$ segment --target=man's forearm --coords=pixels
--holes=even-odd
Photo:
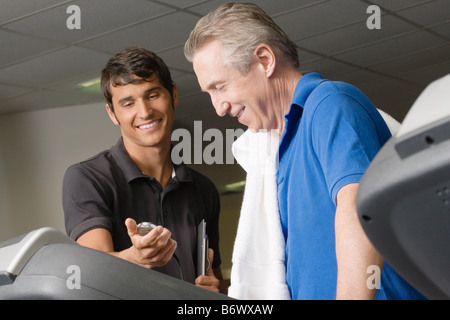
[[[358,186],[357,184],[352,184],[341,189],[338,194],[335,224],[336,240],[336,253],[338,269],[338,277],[337,284],[336,299],[374,299],[376,294],[376,286],[369,286],[367,281],[371,275],[368,271],[368,267],[375,266],[382,270],[383,260],[366,236],[358,220],[356,208],[356,197]]]

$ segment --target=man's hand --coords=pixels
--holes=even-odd
[[[83,246],[104,252],[120,258],[137,264],[147,268],[159,267],[167,264],[172,257],[178,244],[171,238],[171,233],[169,230],[159,226],[144,236],[140,236],[137,231],[137,225],[134,219],[128,218],[125,223],[129,236],[133,245],[129,248],[119,252],[115,252],[111,234],[108,230],[101,228],[94,229],[87,232],[77,239],[77,243]]]
[[[157,227],[144,236],[140,236],[138,233],[136,221],[130,218],[128,218],[125,222],[129,236],[133,245],[129,248],[127,254],[130,259],[128,260],[147,268],[152,268],[166,265],[171,259],[177,247],[177,243],[171,237],[171,232],[161,226]]]
[[[195,284],[200,287],[210,290],[214,292],[220,292],[219,287],[220,289],[220,281],[215,275],[212,269],[212,264],[214,257],[214,252],[212,249],[208,249],[208,257],[209,265],[207,271],[207,275],[205,276],[201,275],[195,280]]]

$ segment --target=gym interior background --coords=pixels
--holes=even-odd
[[[67,167],[114,145],[120,135],[119,129],[112,124],[105,111],[103,98],[98,89],[99,72],[112,55],[130,46],[142,46],[159,54],[169,66],[180,93],[180,105],[176,111],[175,128],[187,128],[194,136],[194,124],[201,120],[202,132],[212,128],[222,131],[241,128],[235,118],[217,118],[208,96],[201,92],[191,66],[183,56],[184,42],[200,17],[225,1],[219,0],[131,0],[73,0],[1,0],[0,8],[0,241],[48,225],[64,232],[61,192],[62,178]],[[280,0],[253,0],[266,10],[298,45],[302,72],[320,71],[328,79],[347,81],[357,86],[380,108],[401,122],[417,97],[430,82],[450,73],[450,0]],[[191,166],[210,177],[221,192],[221,246],[224,276],[229,276],[232,250],[240,209],[245,172],[237,164],[199,163]]]

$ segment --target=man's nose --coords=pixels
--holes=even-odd
[[[226,115],[229,111],[231,108],[231,104],[228,102],[212,97],[212,102],[218,116],[222,117]]]
[[[139,117],[143,119],[147,119],[152,115],[153,111],[153,110],[150,105],[151,104],[141,99],[137,101],[138,107],[138,113]]]

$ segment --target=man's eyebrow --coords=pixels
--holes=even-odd
[[[162,89],[160,86],[154,86],[156,87],[152,87],[144,91],[144,94],[147,94],[153,91],[154,91]]]
[[[144,91],[144,95],[149,93],[153,91],[161,89],[161,87],[159,86],[154,86],[156,87],[152,87]],[[133,96],[128,96],[123,98],[122,98],[117,102],[120,104],[121,104],[126,101],[134,99],[133,98]]]
[[[126,101],[129,100],[130,100],[134,97],[131,96],[127,96],[129,97],[125,97],[119,100],[118,103],[121,104]]]

